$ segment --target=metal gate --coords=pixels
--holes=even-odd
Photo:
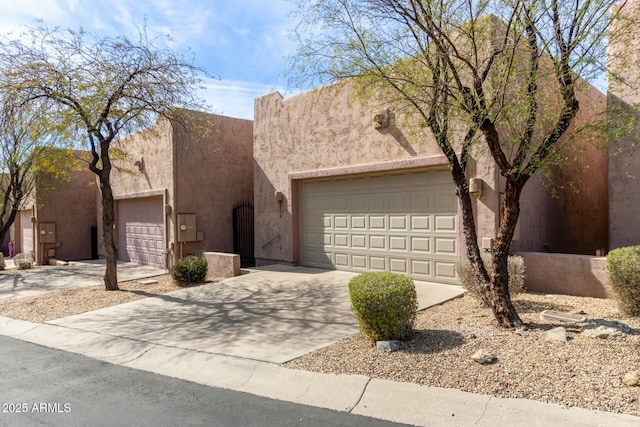
[[[239,202],[233,207],[233,213],[234,253],[239,254],[241,259],[241,267],[251,267],[255,266],[254,249],[254,208],[252,202]]]

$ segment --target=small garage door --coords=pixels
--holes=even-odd
[[[147,198],[119,200],[117,204],[117,224],[118,258],[124,260],[165,269],[163,208],[162,197]]]
[[[34,251],[34,246],[33,225],[31,219],[33,214],[31,210],[24,210],[20,212],[20,227],[21,247],[18,251],[25,253]]]
[[[455,264],[459,255],[459,233],[456,195],[450,173],[446,171],[411,171],[302,181],[300,197],[300,256],[302,265],[351,271],[390,271],[409,275],[415,279],[447,283],[456,283]]]

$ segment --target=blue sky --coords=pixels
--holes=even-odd
[[[295,45],[288,39],[288,31],[295,26],[295,20],[288,15],[293,5],[285,0],[36,0],[0,0],[0,32],[5,33],[18,30],[23,25],[34,26],[40,20],[50,27],[58,26],[77,30],[82,27],[87,32],[113,36],[126,35],[135,38],[140,28],[146,23],[149,34],[171,35],[173,49],[181,53],[190,47],[195,56],[195,64],[220,77],[220,80],[206,80],[206,90],[201,94],[212,107],[214,112],[234,117],[253,119],[253,100],[257,97],[277,90],[286,95],[287,81],[285,71],[286,56],[294,53]]]

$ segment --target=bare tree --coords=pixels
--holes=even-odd
[[[159,116],[171,117],[176,108],[197,108],[202,106],[195,94],[203,72],[181,55],[167,48],[159,47],[159,39],[149,39],[143,31],[136,42],[124,37],[99,37],[72,30],[50,30],[45,27],[38,27],[3,43],[0,64],[7,76],[3,84],[4,90],[27,102],[46,103],[61,127],[67,130],[70,136],[86,142],[92,157],[88,168],[97,175],[102,198],[102,226],[106,259],[105,286],[106,290],[118,290],[117,275],[117,249],[114,234],[114,199],[110,181],[112,144],[115,140],[152,125]]]
[[[47,113],[43,105],[34,103],[29,105],[19,105],[10,97],[3,97],[0,102],[0,167],[3,172],[0,176],[0,242],[4,241],[5,237],[15,220],[17,213],[32,201],[40,173],[45,172],[53,176],[65,176],[66,166],[60,156],[60,152],[48,150],[56,144],[57,140],[55,126],[49,121]]]
[[[520,196],[525,185],[538,169],[554,159],[558,143],[573,121],[580,107],[576,95],[584,81],[580,76],[589,78],[604,71],[606,54],[606,37],[610,22],[610,11],[617,0],[578,0],[569,2],[556,0],[316,0],[312,2],[301,2],[298,11],[302,22],[296,31],[301,46],[291,63],[296,83],[316,83],[353,78],[364,95],[380,97],[411,117],[417,134],[429,132],[448,160],[460,203],[467,253],[484,300],[502,327],[517,327],[523,324],[511,301],[508,286],[507,259],[520,211]],[[505,182],[499,227],[492,251],[493,270],[489,272],[481,259],[467,175],[471,152],[478,146],[489,152]],[[612,13],[620,14],[620,7]]]

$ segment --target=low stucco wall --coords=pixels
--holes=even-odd
[[[240,256],[236,254],[223,253],[217,252],[203,252],[208,264],[207,276],[214,278],[226,278],[238,276],[240,273]]]
[[[523,257],[526,268],[525,286],[528,291],[546,293],[551,293],[601,298],[612,298],[613,294],[606,278],[606,257],[600,257],[581,255],[550,253],[521,252],[517,254]]]

